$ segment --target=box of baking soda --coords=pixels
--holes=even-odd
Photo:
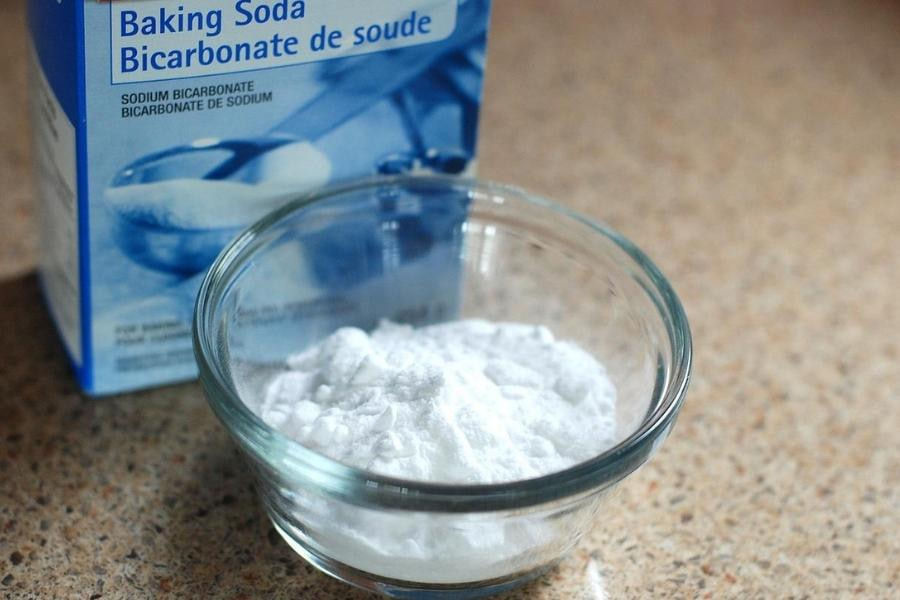
[[[40,272],[47,303],[85,391],[104,395],[192,378],[195,374],[190,331],[194,298],[205,271],[226,243],[244,228],[289,199],[329,184],[367,176],[412,172],[472,174],[491,0],[29,0],[29,25],[33,48],[31,82],[42,250]],[[353,291],[366,286],[352,277],[319,276],[329,260],[340,260],[342,236],[318,248],[306,248],[312,267],[305,285],[324,287],[362,306],[366,299]],[[416,229],[415,240],[396,239],[401,249],[407,241],[417,248],[452,231],[466,215],[440,215]],[[410,285],[407,309],[427,313],[435,285]],[[445,285],[455,277],[449,261],[439,280]]]

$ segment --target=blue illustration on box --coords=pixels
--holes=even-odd
[[[377,136],[384,112],[371,109],[387,101],[402,126],[405,139],[387,152],[372,143],[371,174],[391,175],[418,172],[462,174],[469,170],[475,154],[475,137],[480,99],[486,29],[485,0],[469,0],[460,4],[455,34],[445,41],[319,63],[317,79],[321,91],[278,125],[258,137],[239,139],[204,138],[144,156],[121,168],[106,193],[106,202],[116,217],[115,236],[123,253],[148,268],[189,276],[202,272],[235,232],[305,190],[315,189],[341,177],[333,164],[343,158],[327,156],[315,143],[345,126],[367,132],[366,136]],[[408,20],[354,32],[355,39],[377,40],[382,36],[397,36],[421,26],[414,13]],[[186,28],[190,17],[183,12],[160,15],[160,22],[148,21],[145,26],[154,31],[167,27],[166,20],[175,17]],[[216,18],[204,17],[198,26],[221,32],[221,13]],[[127,28],[139,29],[136,17],[129,17]],[[287,3],[274,15],[291,14]],[[255,14],[261,19],[272,12],[266,9]],[[240,12],[249,21],[248,7]]]

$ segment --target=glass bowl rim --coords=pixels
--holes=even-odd
[[[274,469],[279,477],[292,476],[330,495],[355,504],[405,510],[456,512],[507,510],[533,506],[608,487],[624,478],[647,460],[665,436],[683,404],[692,372],[692,341],[688,321],[680,300],[662,273],[638,247],[610,227],[555,202],[510,185],[485,180],[441,175],[402,175],[364,178],[305,194],[265,216],[236,237],[221,252],[204,277],[195,302],[192,335],[199,375],[211,408],[243,449]],[[231,283],[264,243],[253,245],[266,232],[294,214],[318,202],[369,188],[438,186],[471,194],[476,192],[493,200],[511,198],[585,227],[617,245],[650,283],[649,287],[638,281],[652,300],[666,328],[672,353],[672,365],[665,383],[658,377],[648,412],[634,432],[604,452],[564,470],[529,479],[489,484],[459,484],[400,479],[352,467],[307,448],[268,425],[245,405],[216,358],[214,316]],[[271,458],[278,458],[278,467],[271,467]]]

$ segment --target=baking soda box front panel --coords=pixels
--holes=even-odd
[[[117,1],[29,0],[29,21],[34,49],[31,83],[42,244],[41,277],[47,302],[85,390],[102,395],[195,377],[190,330],[195,293],[208,266],[225,244],[244,227],[301,192],[359,177],[410,172],[472,174],[491,0],[121,0]],[[312,279],[308,285],[338,285]]]

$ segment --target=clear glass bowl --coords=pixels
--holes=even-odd
[[[567,552],[588,529],[608,491],[647,460],[669,433],[685,396],[691,368],[691,338],[685,314],[673,290],[649,259],[621,235],[558,205],[515,188],[458,178],[407,177],[368,180],[301,198],[258,222],[227,247],[213,264],[199,292],[194,325],[194,343],[201,379],[212,407],[243,452],[256,475],[260,496],[275,527],[295,551],[326,573],[360,587],[398,597],[476,597],[514,587],[540,574]],[[350,467],[305,448],[262,422],[241,399],[257,397],[290,356],[345,325],[373,328],[381,318],[418,325],[461,317],[544,324],[558,337],[575,341],[604,363],[618,393],[616,445],[597,457],[560,472],[533,479],[493,485],[459,485],[400,480]]]

